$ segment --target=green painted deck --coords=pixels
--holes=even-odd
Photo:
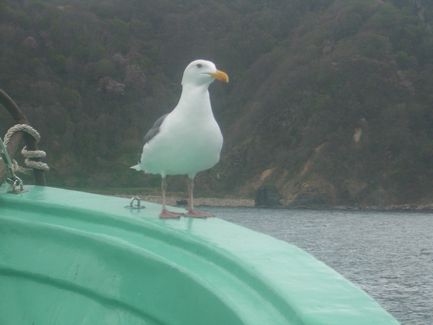
[[[220,325],[243,324],[260,325],[287,324],[323,325],[327,324],[364,325],[399,324],[396,320],[365,293],[326,265],[295,246],[216,218],[200,219],[159,220],[160,205],[146,202],[146,209],[136,210],[125,208],[130,199],[105,196],[45,187],[27,187],[25,194],[0,194],[0,324],[4,325],[151,324]]]

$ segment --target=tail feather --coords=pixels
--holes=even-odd
[[[140,165],[141,164],[137,164],[137,165],[132,166],[129,168],[139,171],[143,170],[142,169]]]

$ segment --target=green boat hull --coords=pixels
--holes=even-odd
[[[177,220],[162,220],[157,217],[161,206],[145,202],[146,208],[139,210],[127,208],[128,199],[105,196],[45,187],[28,187],[23,194],[0,194],[0,325],[101,324],[185,324],[189,325],[272,324],[340,324],[344,325],[371,324],[399,324],[396,320],[364,292],[321,262],[295,246],[216,218],[204,219],[181,218]]]

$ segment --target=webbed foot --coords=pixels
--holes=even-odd
[[[211,213],[206,211],[194,210],[190,210],[192,209],[188,210],[186,214],[185,215],[186,217],[199,218],[206,218],[213,217],[215,216]]]
[[[175,219],[179,218],[184,215],[183,213],[175,212],[170,211],[166,209],[163,209],[159,215],[160,218],[163,219]]]

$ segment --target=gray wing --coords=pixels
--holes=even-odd
[[[147,143],[159,133],[160,129],[160,127],[167,116],[169,114],[165,114],[156,120],[154,124],[149,131],[145,134],[144,139],[144,143]]]

